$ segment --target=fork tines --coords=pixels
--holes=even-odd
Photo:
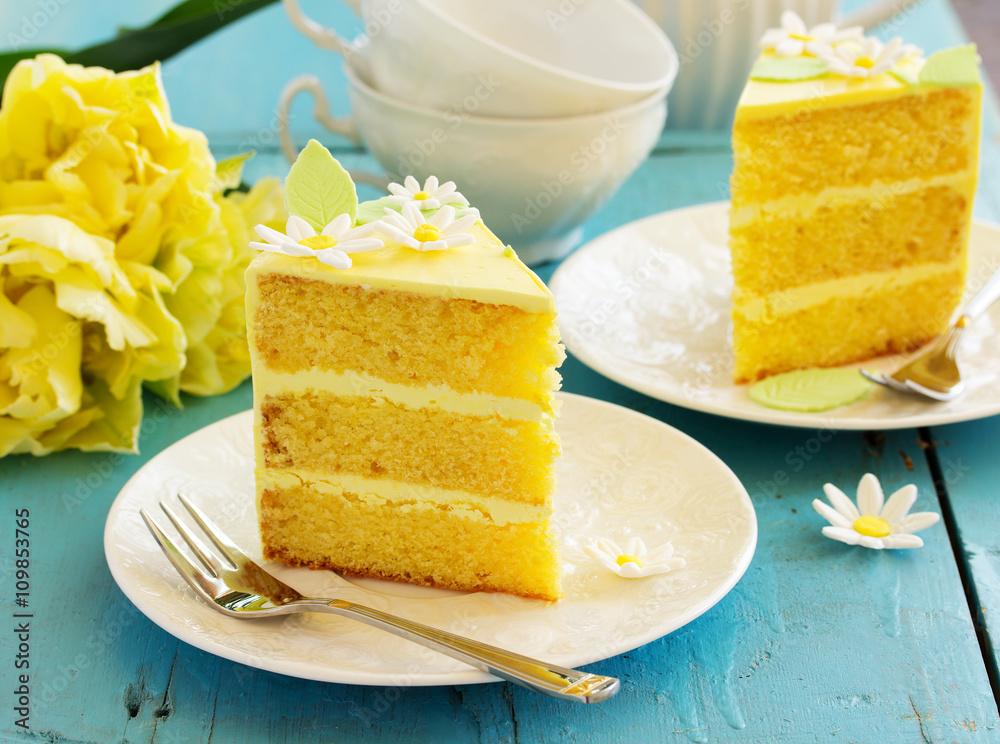
[[[207,516],[180,493],[178,499],[201,530],[209,539],[221,555],[221,559],[192,531],[166,503],[160,502],[160,507],[200,563],[200,567],[187,557],[164,532],[157,522],[144,510],[140,510],[140,515],[163,552],[175,568],[193,589],[211,599],[227,589],[222,579],[226,572],[236,569],[242,562],[250,560]]]

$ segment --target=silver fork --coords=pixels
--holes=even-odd
[[[974,296],[951,329],[917,357],[889,375],[860,368],[860,373],[869,380],[897,391],[922,395],[938,401],[950,401],[961,395],[965,388],[958,363],[958,349],[965,329],[1000,298],[1000,270],[998,270]]]
[[[242,619],[256,619],[303,612],[325,612],[352,618],[440,652],[503,679],[558,698],[584,703],[596,703],[609,699],[619,691],[619,679],[570,669],[550,664],[345,600],[307,597],[266,571],[246,555],[199,509],[179,494],[178,499],[221,555],[215,554],[164,502],[159,505],[202,566],[196,564],[177,548],[144,509],[140,514],[159,546],[177,571],[198,595],[223,614]]]

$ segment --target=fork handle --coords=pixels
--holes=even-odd
[[[376,609],[343,600],[317,600],[316,609],[355,619],[432,649],[506,680],[555,697],[583,703],[596,703],[610,698],[618,692],[620,684],[618,679],[589,673],[554,665],[380,611]]]
[[[1000,270],[997,270],[969,302],[966,307],[963,314],[971,320],[975,319],[981,315],[1000,298]]]

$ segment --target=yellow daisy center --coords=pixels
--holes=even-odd
[[[413,234],[414,239],[422,243],[440,240],[442,236],[439,228],[428,223],[423,223],[416,228]]]
[[[333,247],[337,245],[337,241],[329,235],[319,234],[298,241],[300,245],[316,250],[320,250]]]
[[[637,556],[629,554],[622,554],[617,556],[616,561],[619,566],[621,566],[627,563],[633,563],[637,565],[637,566],[641,566],[641,561]]]
[[[852,526],[855,531],[862,535],[879,538],[888,536],[892,533],[889,523],[880,517],[869,515],[863,515],[854,521]]]
[[[855,59],[855,66],[865,69],[872,69],[876,64],[875,60],[868,56],[862,55]]]
[[[425,191],[419,191],[413,195],[413,199],[420,201],[426,200],[430,198],[430,194]]]
[[[813,40],[813,36],[806,34],[802,34],[793,32],[789,34],[789,38],[798,41],[804,42],[808,42]]]

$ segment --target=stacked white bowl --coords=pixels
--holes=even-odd
[[[285,153],[292,157],[295,150],[286,124],[291,100],[305,90],[316,97],[316,118],[329,129],[366,145],[390,178],[435,176],[457,182],[461,191],[480,209],[486,222],[530,264],[563,256],[579,240],[583,221],[606,202],[649,153],[660,136],[666,116],[666,97],[678,70],[677,55],[663,31],[629,0],[359,0],[355,1],[367,34],[349,42],[303,15],[297,0],[283,0],[292,22],[315,43],[345,56],[352,112],[350,118],[331,117],[318,79],[308,75],[290,82],[278,110]]]

